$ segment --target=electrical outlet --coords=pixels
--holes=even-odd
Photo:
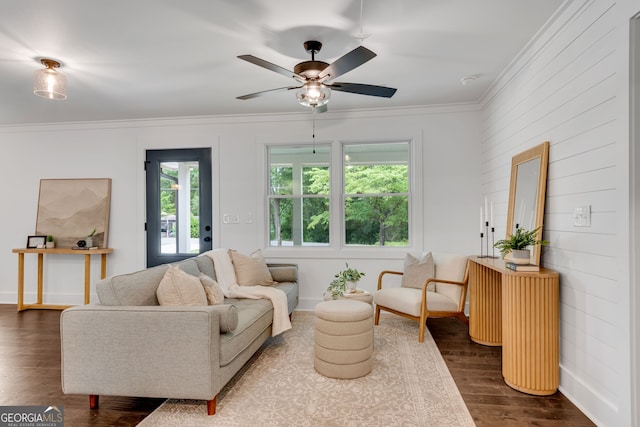
[[[573,217],[573,227],[590,227],[591,217],[591,209],[590,205],[585,205],[587,206],[582,206],[574,208]]]

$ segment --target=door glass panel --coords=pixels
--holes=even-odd
[[[147,267],[176,262],[192,257],[196,254],[212,250],[212,193],[211,170],[211,151],[208,147],[187,149],[147,150],[145,163],[146,177],[146,235]]]
[[[198,162],[184,161],[186,162],[160,162],[160,200],[161,254],[198,253],[199,251],[199,194],[199,175]]]

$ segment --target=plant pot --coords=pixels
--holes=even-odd
[[[51,249],[55,248],[55,242],[46,242],[46,247],[47,249]]]
[[[349,281],[346,282],[347,289],[347,293],[353,293],[357,288],[357,282]]]
[[[86,248],[94,247],[93,246],[93,239],[92,237],[88,237],[84,239],[86,243]]]
[[[529,248],[524,250],[512,250],[512,262],[515,264],[522,265],[529,264],[531,255],[530,256],[530,252]]]

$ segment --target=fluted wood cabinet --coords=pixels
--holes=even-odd
[[[471,339],[475,342],[486,345],[502,345],[502,372],[505,383],[516,390],[535,395],[549,395],[555,393],[559,384],[559,274],[553,270],[541,268],[539,272],[516,272],[505,268],[503,260],[487,258],[470,258],[469,295],[469,328]]]

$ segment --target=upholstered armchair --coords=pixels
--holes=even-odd
[[[375,325],[379,325],[380,311],[382,310],[411,319],[419,323],[419,342],[423,342],[427,317],[456,317],[468,324],[468,319],[464,312],[468,280],[467,256],[439,253],[434,252],[425,255],[420,260],[408,254],[405,263],[403,272],[398,271],[384,270],[379,274],[377,290],[374,295],[375,309]],[[401,286],[390,286],[387,282],[392,282],[392,276],[401,276]]]

